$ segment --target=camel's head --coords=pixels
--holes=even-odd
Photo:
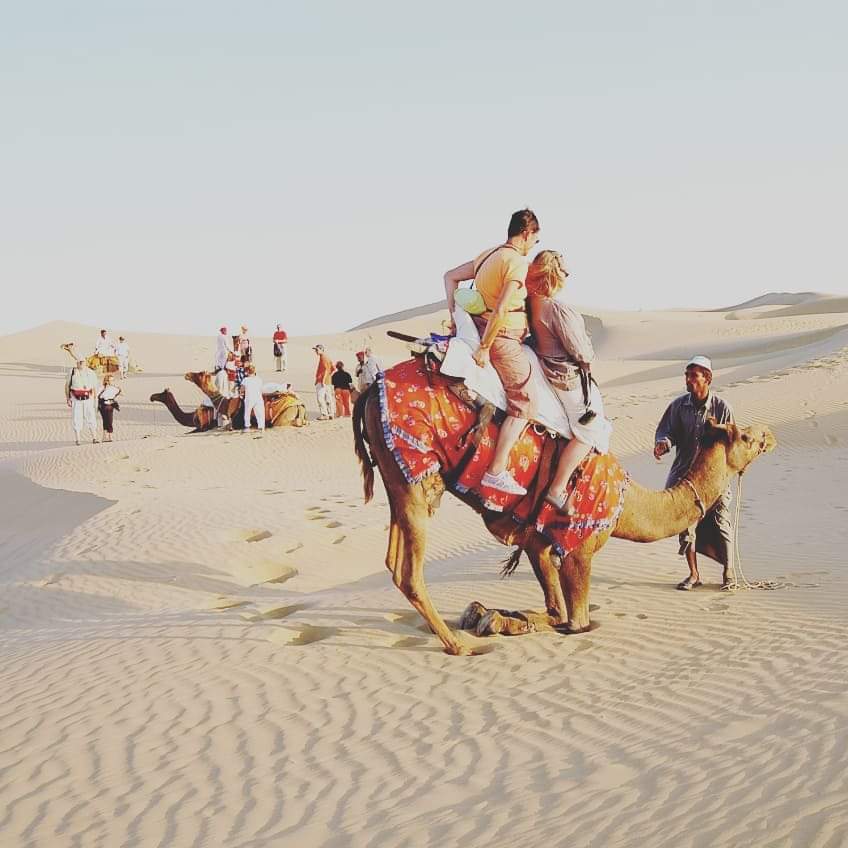
[[[741,473],[761,454],[772,451],[776,446],[776,439],[768,427],[761,425],[754,425],[747,427],[741,427],[735,424],[719,424],[711,418],[707,421],[704,431],[704,444],[720,442],[725,445],[728,468],[735,473]]]
[[[187,372],[184,376],[185,380],[193,383],[203,391],[213,386],[212,375],[207,372]]]
[[[150,402],[157,402],[164,403],[166,397],[170,392],[169,388],[166,387],[162,392],[151,394],[149,398]]]

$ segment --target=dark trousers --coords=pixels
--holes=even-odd
[[[111,434],[113,431],[113,424],[114,406],[110,403],[105,403],[101,401],[99,404],[99,409],[102,419],[104,432]]]

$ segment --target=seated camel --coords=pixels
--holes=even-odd
[[[466,610],[460,626],[476,628],[478,634],[505,632],[516,635],[538,629],[556,628],[559,632],[576,633],[590,630],[589,595],[592,558],[612,536],[642,543],[671,537],[697,522],[714,505],[725,490],[731,475],[742,473],[760,454],[773,450],[777,442],[768,428],[719,425],[711,420],[705,430],[701,450],[686,477],[676,486],[658,492],[630,482],[624,493],[620,513],[608,527],[589,536],[560,558],[550,541],[530,524],[516,524],[511,514],[486,510],[472,492],[462,493],[455,488],[450,491],[481,514],[488,529],[501,543],[520,546],[507,568],[515,568],[522,550],[526,552],[544,594],[546,611],[525,613],[511,617],[474,603]],[[427,519],[437,509],[451,469],[443,466],[414,483],[408,482],[387,440],[382,407],[381,378],[357,399],[353,415],[355,450],[361,465],[366,504],[373,494],[374,465],[379,469],[390,504],[391,518],[386,563],[395,584],[418,611],[449,654],[460,655],[472,652],[459,635],[450,629],[430,599],[423,573]],[[397,382],[398,394],[403,397],[403,382]]]
[[[97,354],[93,354],[87,357],[82,357],[85,361],[87,366],[93,370],[101,374],[118,372],[120,368],[117,356],[101,356]],[[80,357],[76,354],[74,342],[61,344],[60,348],[69,354],[76,364]]]
[[[266,423],[266,427],[295,426],[304,426],[308,421],[305,405],[295,393],[274,391],[263,393]],[[231,421],[234,429],[243,429],[245,425],[243,417],[243,400],[238,397],[225,398],[216,387],[213,373],[204,372],[187,372],[183,377],[198,387],[211,401],[216,414],[222,411]]]
[[[229,417],[233,429],[240,430],[245,429],[243,403],[241,398],[225,398],[215,390],[210,375],[205,372],[197,372],[185,377],[197,385],[201,384],[214,391],[209,396],[214,406],[200,405],[192,412],[182,409],[171,391],[167,388],[150,396],[150,402],[160,402],[167,407],[177,422],[185,426],[192,428],[192,432],[203,432],[217,428],[217,411],[221,411]],[[264,395],[266,414],[266,427],[303,426],[308,422],[305,405],[296,394],[288,392]]]

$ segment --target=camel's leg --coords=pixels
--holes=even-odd
[[[473,602],[463,614],[460,625],[462,629],[474,630],[479,637],[497,634],[510,635],[521,635],[532,632],[552,630],[567,620],[567,610],[560,580],[558,557],[549,543],[540,536],[535,536],[528,543],[525,551],[544,594],[545,602],[545,612],[539,612],[531,610],[511,611],[500,609],[488,610],[477,602]]]
[[[423,571],[426,536],[426,522],[430,514],[425,491],[421,483],[393,489],[390,499],[391,520],[386,564],[392,574],[393,582],[425,620],[434,634],[441,640],[447,653],[454,655],[471,654],[470,650],[447,625],[432,603],[424,581]]]
[[[546,612],[550,619],[549,624],[554,625],[560,624],[567,619],[567,608],[564,597],[559,572],[560,558],[555,554],[551,545],[534,539],[526,551],[535,575],[542,589],[544,595]]]
[[[584,632],[590,628],[589,609],[589,593],[592,557],[594,553],[594,546],[590,544],[584,544],[567,555],[562,561],[559,572],[560,580],[568,612],[568,620],[564,628],[567,632],[574,633]]]

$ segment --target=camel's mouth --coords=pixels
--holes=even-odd
[[[776,438],[770,430],[766,430],[763,437],[760,447],[760,452],[765,453],[773,451],[777,447],[777,442]]]

